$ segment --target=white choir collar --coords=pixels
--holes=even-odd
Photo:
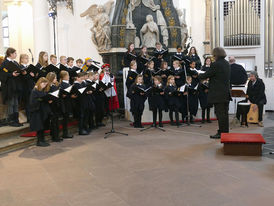
[[[16,61],[7,57],[7,60],[12,62]]]
[[[69,80],[62,80],[62,82],[67,83],[69,83]]]

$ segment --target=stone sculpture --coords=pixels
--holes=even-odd
[[[140,33],[141,41],[143,46],[151,47],[155,47],[156,42],[160,41],[159,40],[159,32],[158,25],[155,23],[152,15],[147,15],[146,18],[146,22],[141,29]]]
[[[90,29],[92,33],[92,37],[91,37],[94,44],[98,47],[98,51],[100,52],[107,51],[111,49],[111,34],[110,19],[110,15],[112,7],[115,1],[111,0],[106,3],[106,4],[98,6],[97,4],[94,4],[90,6],[87,10],[80,15],[81,17],[85,17],[86,16],[90,17],[93,23],[93,27]]]

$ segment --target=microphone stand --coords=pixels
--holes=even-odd
[[[111,115],[111,124],[112,126],[110,131],[105,133],[104,139],[107,139],[110,135],[114,134],[118,134],[126,136],[128,136],[128,134],[119,132],[116,132],[114,128],[113,112],[113,96],[112,91],[114,86],[112,79],[111,82],[111,88],[110,86],[111,91],[111,95],[110,99],[111,109],[110,113]]]
[[[201,125],[197,124],[190,123],[190,119],[191,115],[190,116],[189,101],[189,87],[188,84],[186,88],[187,88],[186,92],[187,92],[186,98],[187,97],[187,120],[186,124],[181,125],[182,127],[187,126],[201,127]],[[187,82],[186,79],[187,81],[187,76],[186,67],[184,63],[185,82]]]
[[[165,129],[158,127],[157,128],[157,124],[155,127],[153,127],[153,123],[151,126],[140,130],[140,132],[142,132],[153,128],[157,129],[164,132],[167,131]]]

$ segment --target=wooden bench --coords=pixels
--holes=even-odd
[[[236,133],[222,133],[221,136],[221,141],[224,145],[224,154],[226,155],[230,155],[251,156],[261,156],[262,154],[262,144],[266,143],[264,139],[261,134],[256,134]]]

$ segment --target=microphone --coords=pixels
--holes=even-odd
[[[34,63],[34,59],[33,54],[30,48],[28,50],[30,53],[32,57],[32,63]]]
[[[93,60],[91,61],[94,62],[95,64],[99,64],[101,63]]]

